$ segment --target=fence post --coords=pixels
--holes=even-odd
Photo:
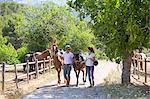
[[[46,68],[45,63],[45,59],[44,57],[43,66],[43,73],[45,73],[45,66]]]
[[[146,57],[145,60],[145,84],[147,81],[147,66]]]
[[[133,74],[136,74],[136,67],[135,58],[133,58]]]
[[[2,90],[4,93],[5,83],[5,63],[3,61],[2,70]]]
[[[53,60],[49,59],[49,66],[48,64],[49,70],[49,74],[51,71],[51,69],[52,61]]]
[[[137,62],[137,66],[138,70],[137,75],[138,75],[138,79],[140,79],[139,72],[140,74],[139,67],[140,69],[139,65],[140,67],[140,62],[138,58]]]
[[[29,60],[27,60],[27,65],[26,63],[27,71],[27,83],[29,83]]]
[[[18,88],[18,81],[17,70],[16,63],[14,63],[15,73],[15,79],[17,90]]]
[[[36,64],[35,62],[36,70],[36,78],[38,78],[39,74],[38,61],[36,58]]]

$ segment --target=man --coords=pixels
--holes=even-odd
[[[64,67],[64,78],[67,88],[69,86],[70,82],[70,75],[71,67],[73,60],[74,55],[73,54],[71,51],[71,49],[70,45],[66,45],[65,48],[65,52],[63,54],[63,58],[64,62],[63,60],[64,65],[63,69]]]

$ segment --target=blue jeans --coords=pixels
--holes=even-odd
[[[94,66],[86,66],[86,72],[87,72],[90,84],[93,84],[94,86]]]
[[[64,64],[64,75],[65,79],[67,77],[71,78],[70,77],[71,65],[69,64]]]

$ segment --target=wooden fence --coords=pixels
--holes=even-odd
[[[28,84],[29,82],[29,77],[34,74],[35,74],[37,79],[39,76],[39,72],[43,72],[43,75],[48,69],[49,73],[50,71],[54,66],[51,65],[51,60],[45,60],[45,59],[41,61],[36,60],[35,62],[31,62],[27,61],[26,63],[16,64],[14,62],[14,65],[6,65],[4,62],[2,65],[2,79],[1,83],[2,85],[2,90],[4,93],[5,89],[5,84],[6,82],[15,81],[16,85],[16,88],[18,88],[18,81],[19,83],[18,79],[20,79],[24,77],[26,77],[27,81]],[[15,77],[10,79],[5,80],[5,69],[10,67],[13,67],[14,69]],[[18,76],[17,69],[17,68],[22,66],[23,68],[23,65],[26,65],[27,70],[26,68],[26,73]],[[30,65],[35,65],[35,71],[31,72],[29,72]],[[43,64],[42,68],[43,67],[44,68],[39,69],[39,64]]]
[[[148,73],[150,75],[150,72],[148,72],[148,69],[150,69],[150,68],[148,68],[148,63],[150,63],[150,60],[147,59],[146,58],[143,60],[142,59],[132,58],[133,61],[132,62],[133,62],[133,74],[138,76],[138,79],[140,79],[140,71],[144,73],[144,82],[147,83],[147,76],[148,76]],[[142,64],[142,65],[144,69],[143,70],[140,70],[140,66]],[[143,65],[144,64],[144,65]],[[150,70],[149,71],[150,71]]]

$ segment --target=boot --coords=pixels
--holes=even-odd
[[[93,81],[92,85],[94,86],[95,85],[94,80]]]
[[[67,77],[67,82],[66,86],[69,87],[70,83],[70,77]]]
[[[64,80],[64,84],[67,84],[67,78],[65,76]]]

